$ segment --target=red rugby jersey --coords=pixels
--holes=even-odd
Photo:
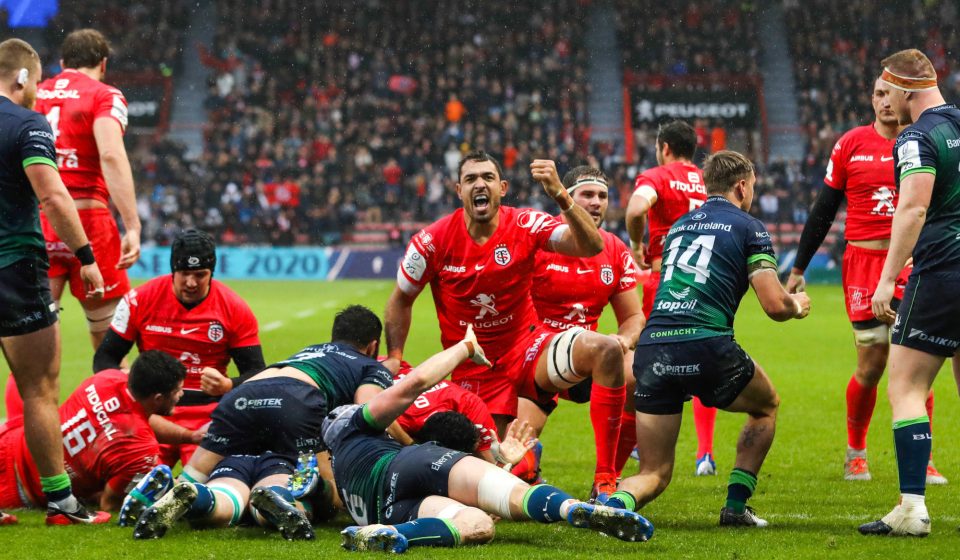
[[[503,356],[515,343],[519,334],[539,321],[529,295],[536,253],[545,248],[552,237],[558,239],[567,226],[548,214],[535,210],[500,206],[498,229],[484,245],[477,245],[467,232],[462,208],[423,229],[412,238],[398,272],[397,280],[399,288],[407,293],[416,293],[426,285],[430,284],[441,331],[441,344],[446,348],[460,341],[464,335],[468,324],[472,324],[478,339],[488,356]]]
[[[205,367],[211,367],[226,375],[230,358],[228,349],[260,345],[257,321],[250,307],[235,293],[225,285],[212,278],[209,295],[198,305],[189,310],[176,298],[173,291],[173,274],[158,277],[128,292],[117,306],[111,326],[112,330],[122,338],[136,343],[140,351],[161,350],[180,360],[188,370],[184,386],[185,390],[200,390],[201,371]]]
[[[674,162],[669,164],[649,169],[636,178],[634,192],[643,186],[649,186],[657,192],[657,199],[648,212],[649,237],[646,255],[649,260],[662,257],[664,240],[668,231],[675,221],[691,210],[702,205],[707,197],[701,170],[690,162]]]
[[[871,124],[854,128],[843,135],[835,145],[826,170],[825,184],[844,193],[847,199],[847,211],[845,237],[849,240],[889,239],[891,235],[892,221],[898,197],[895,182],[893,151],[895,140],[882,137]]]
[[[638,269],[628,248],[616,235],[601,229],[600,233],[604,241],[604,250],[594,257],[578,258],[542,251],[537,254],[532,292],[534,306],[543,324],[559,331],[578,326],[594,331],[604,308],[616,294],[635,289],[638,281]]]
[[[115,492],[122,493],[136,474],[147,472],[159,463],[159,445],[148,421],[148,415],[127,391],[127,375],[119,370],[104,370],[84,381],[59,408],[65,467],[71,479],[73,494],[82,499],[91,500],[108,485]],[[17,455],[17,465],[20,473],[24,473],[28,491],[38,504],[42,504],[44,500],[36,467],[26,445],[25,439],[21,438],[21,445]]]
[[[74,199],[85,198],[97,199],[106,204],[110,197],[101,171],[100,156],[93,132],[93,122],[102,117],[115,119],[124,131],[128,122],[127,103],[121,91],[94,79],[74,69],[66,69],[58,75],[42,82],[38,86],[36,110],[47,117],[55,136],[59,170],[64,183]]]
[[[414,435],[421,430],[425,422],[435,413],[452,411],[461,413],[481,429],[481,436],[477,448],[477,452],[489,450],[496,430],[496,426],[486,405],[477,395],[449,381],[443,380],[420,395],[414,402],[398,419],[398,423],[407,433]],[[394,380],[399,381],[414,368],[405,367],[400,369]]]

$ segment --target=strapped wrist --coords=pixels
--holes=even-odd
[[[83,267],[88,265],[95,264],[95,258],[90,243],[88,243],[81,247],[74,252],[75,256],[80,262]]]

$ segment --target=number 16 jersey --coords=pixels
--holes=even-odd
[[[749,286],[749,271],[759,266],[776,267],[776,260],[770,237],[762,223],[721,196],[711,196],[703,206],[682,216],[669,230],[665,242],[662,275],[653,310],[638,343],[642,345],[692,340],[721,336],[732,336],[734,316],[741,301]]]

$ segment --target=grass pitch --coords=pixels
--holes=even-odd
[[[778,558],[953,558],[960,543],[960,507],[956,498],[960,484],[960,451],[949,430],[960,420],[955,387],[948,367],[938,376],[934,432],[939,436],[933,445],[937,466],[951,482],[948,486],[928,488],[928,506],[933,518],[933,535],[923,540],[868,538],[856,534],[857,525],[887,513],[897,498],[897,475],[890,428],[890,413],[883,382],[869,439],[870,464],[874,481],[863,483],[844,482],[841,475],[845,446],[845,387],[855,364],[855,353],[838,286],[812,286],[812,316],[802,321],[777,324],[764,317],[752,294],[748,294],[736,324],[738,342],[768,371],[782,398],[776,440],[763,468],[752,504],[772,525],[762,530],[722,530],[716,525],[743,416],[723,413],[718,416],[715,447],[719,476],[693,477],[696,441],[692,423],[687,416],[677,448],[677,466],[671,488],[641,512],[657,527],[651,542],[626,543],[562,525],[499,522],[495,541],[490,545],[465,549],[412,549],[407,555],[422,558],[502,558],[621,557],[628,555],[665,558],[755,559]],[[142,558],[159,559],[348,557],[339,547],[339,530],[350,522],[343,514],[331,526],[317,528],[317,542],[287,544],[278,534],[250,528],[194,532],[185,525],[174,528],[162,541],[134,542],[131,531],[114,526],[46,528],[41,512],[20,512],[21,526],[0,528],[0,558]],[[333,312],[349,303],[363,303],[380,313],[392,286],[391,282],[345,281],[332,283],[235,282],[230,285],[249,302],[259,320],[266,361],[281,359],[307,345],[328,340]],[[594,461],[592,436],[587,407],[563,402],[544,432],[543,472],[548,481],[582,498],[588,497]],[[62,394],[66,395],[91,372],[92,354],[79,306],[71,299],[64,300]],[[439,334],[431,300],[426,294],[417,302],[406,357],[416,363],[439,349]],[[613,314],[607,314],[601,332],[614,332]]]

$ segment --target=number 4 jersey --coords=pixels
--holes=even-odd
[[[711,196],[702,207],[681,217],[668,232],[665,243],[662,277],[656,296],[654,308],[639,341],[643,345],[700,339],[718,336],[732,336],[734,317],[741,300],[748,289],[750,271],[765,267],[776,269],[776,260],[770,237],[761,221],[751,216],[721,196]]]
[[[66,470],[70,477],[74,494],[81,499],[92,500],[108,485],[114,492],[122,493],[136,474],[149,471],[158,463],[159,447],[145,411],[127,391],[127,375],[119,370],[105,370],[84,381],[59,408],[63,443],[63,453]],[[13,457],[21,497],[36,505],[42,505],[44,500],[36,467],[28,451],[21,427],[8,432],[11,438],[3,437],[0,444],[17,446],[12,454],[7,450],[6,457]]]

